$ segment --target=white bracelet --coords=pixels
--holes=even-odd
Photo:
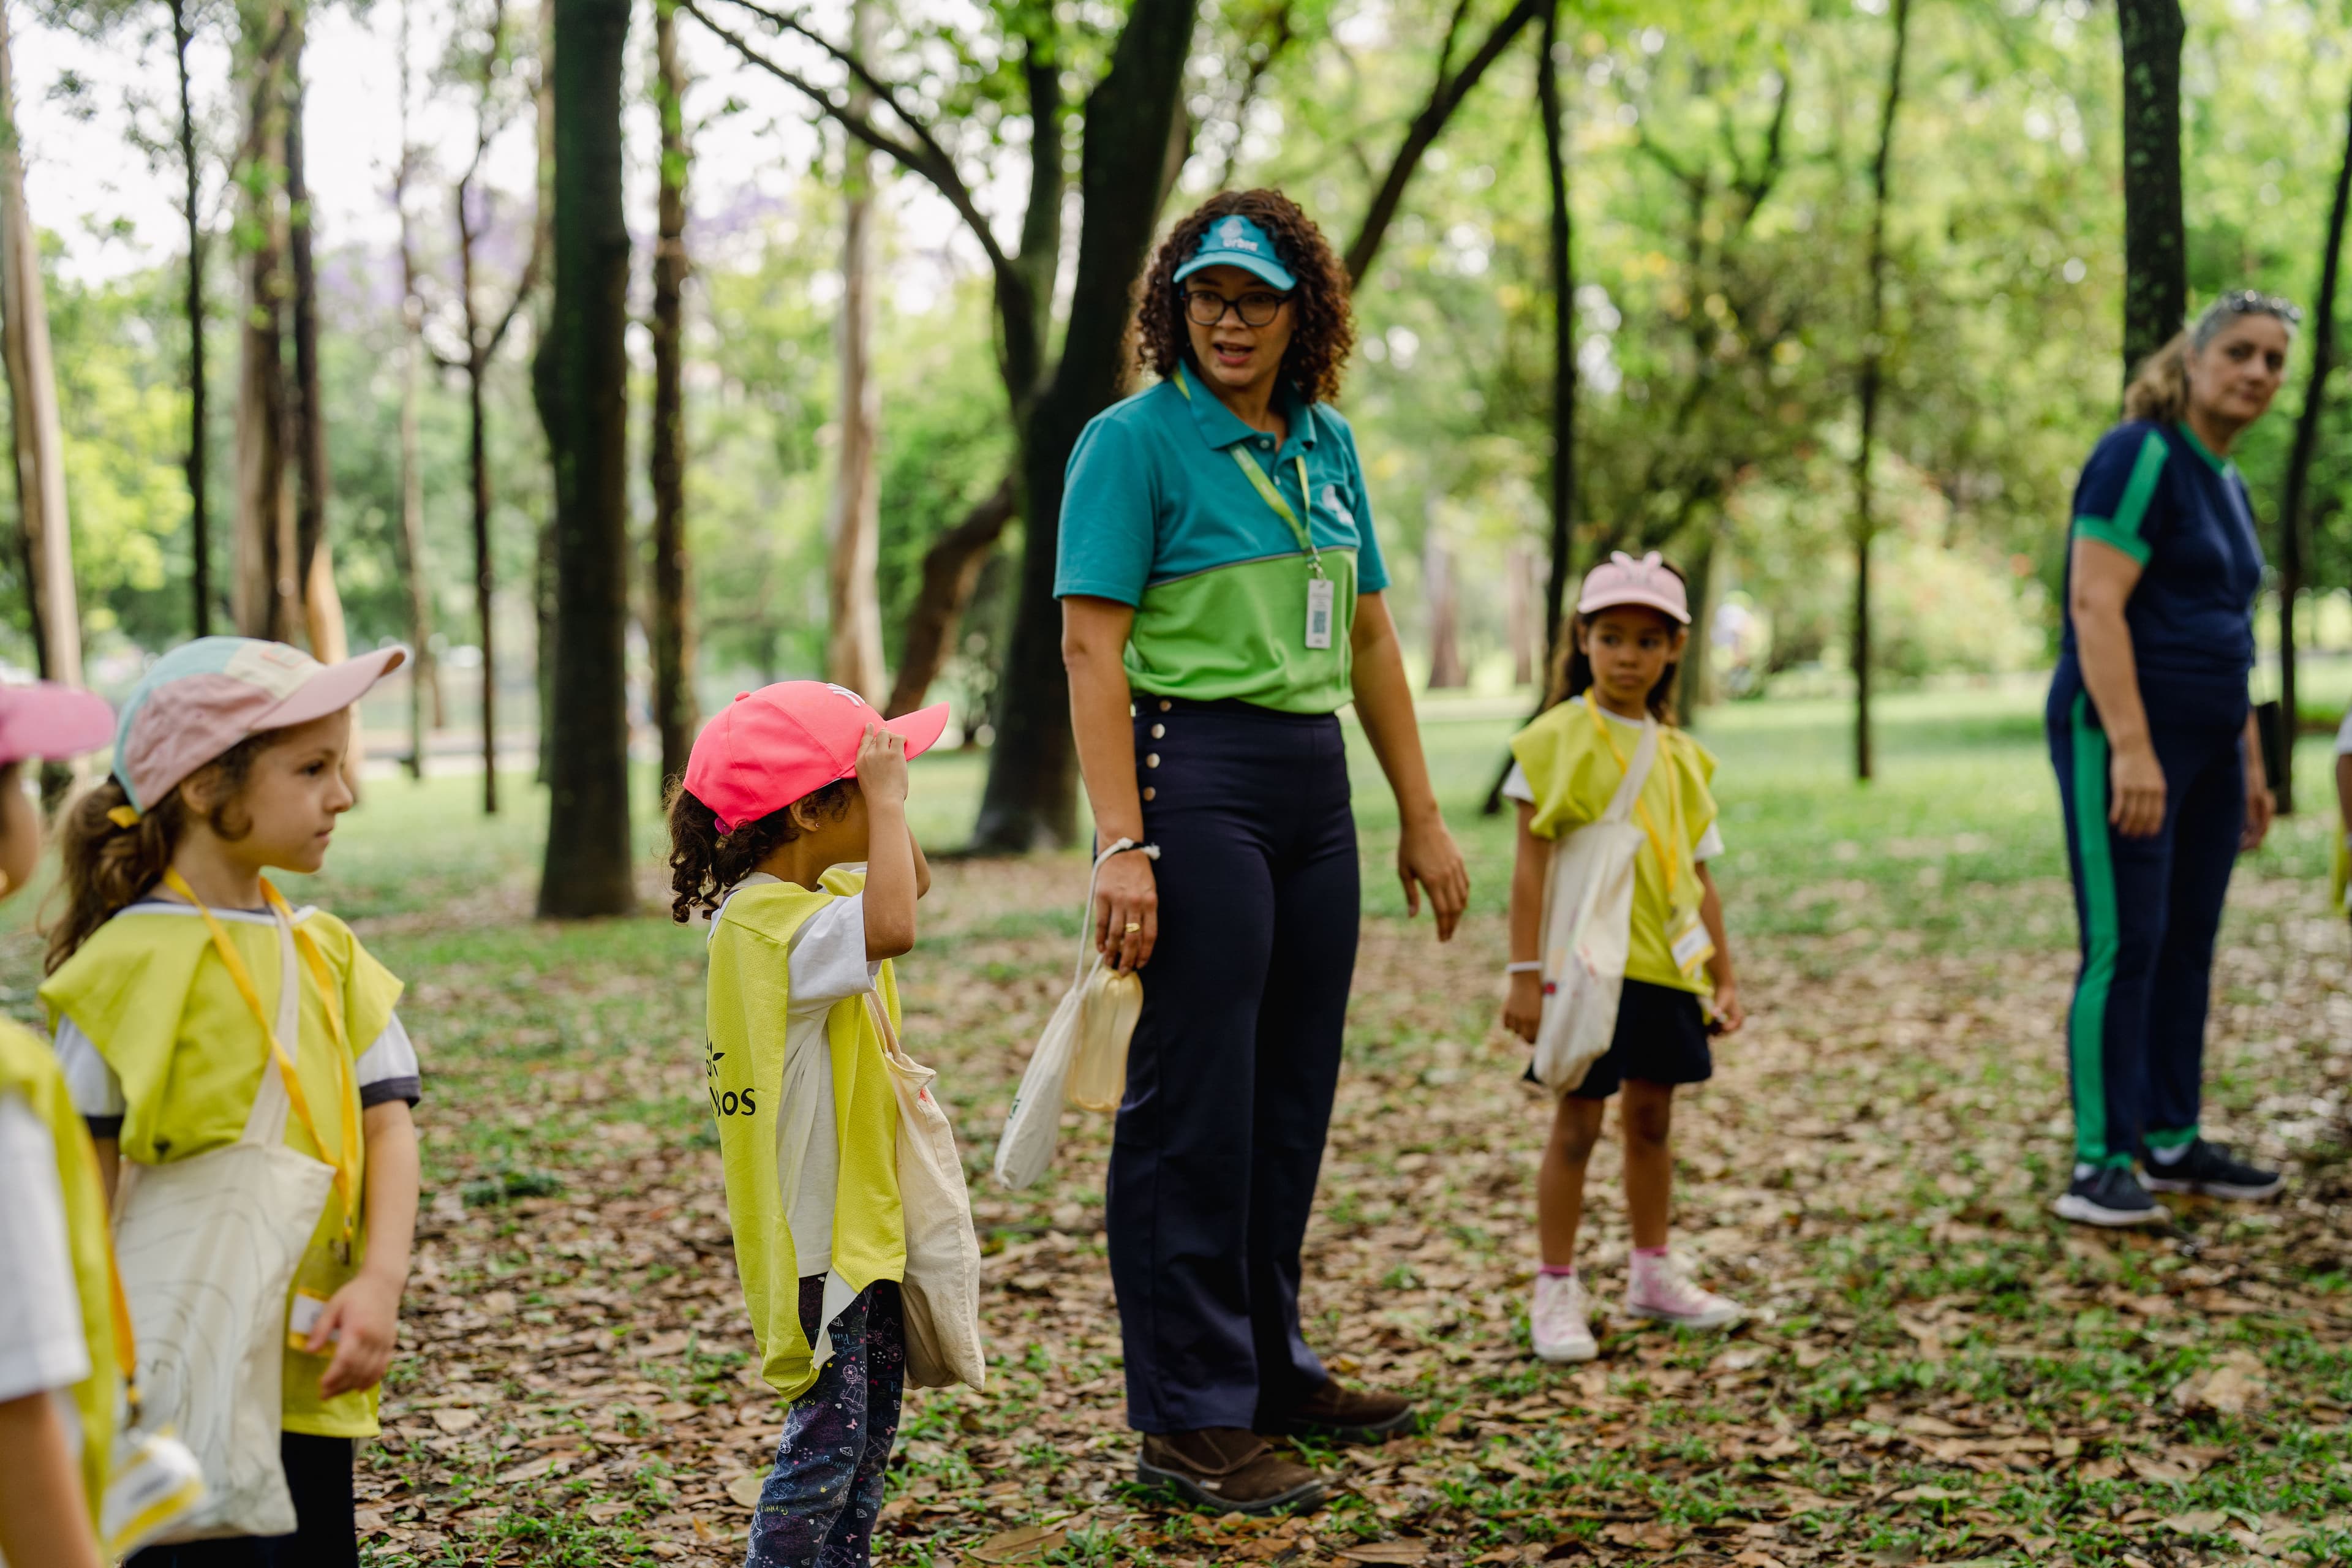
[[[1517,961],[1507,963],[1505,971],[1507,975],[1514,975],[1521,973],[1540,973],[1543,967],[1541,961],[1538,960]]]

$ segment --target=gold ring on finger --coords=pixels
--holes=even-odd
[[[1141,922],[1132,921],[1128,921],[1123,928],[1126,934],[1135,934],[1142,930]]]

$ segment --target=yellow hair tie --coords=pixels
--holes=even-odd
[[[141,818],[141,812],[134,806],[126,804],[110,809],[107,814],[108,818],[118,826],[126,829],[135,827]]]

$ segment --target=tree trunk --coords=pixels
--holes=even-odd
[[[237,79],[246,89],[246,125],[237,172],[243,211],[238,231],[244,247],[244,300],[236,427],[237,486],[233,610],[239,633],[282,641],[289,633],[297,593],[291,548],[294,519],[286,464],[287,389],[283,360],[286,225],[283,205],[286,120],[285,64],[293,22],[285,0],[247,0],[239,8],[241,31]]]
[[[2179,331],[2186,315],[2187,289],[2180,154],[2180,63],[2185,27],[2179,0],[2116,0],[2122,59],[2126,288],[2123,345],[2126,381],[2138,364]]]
[[[205,275],[205,245],[201,202],[201,168],[198,159],[188,55],[193,34],[188,0],[171,0],[179,99],[179,145],[184,169],[184,212],[188,238],[185,312],[189,338],[188,382],[190,400],[189,443],[184,461],[191,503],[192,604],[194,633],[200,638],[212,632],[213,591],[207,483],[207,416]]]
[[[1858,384],[1860,434],[1855,465],[1854,584],[1851,650],[1855,683],[1854,756],[1856,779],[1866,782],[1874,777],[1874,764],[1871,707],[1873,679],[1872,606],[1872,552],[1875,531],[1872,473],[1882,381],[1885,323],[1886,222],[1892,144],[1903,89],[1911,0],[1893,0],[1893,40],[1873,174],[1873,198],[1866,267],[1868,298],[1867,319]]]
[[[1457,594],[1453,560],[1432,507],[1426,521],[1423,557],[1425,602],[1429,619],[1430,665],[1426,686],[1429,690],[1456,689],[1467,685],[1467,674],[1459,648]]]
[[[685,529],[685,439],[682,398],[682,292],[689,264],[685,239],[689,150],[681,110],[687,76],[678,58],[675,0],[656,0],[656,98],[662,143],[652,321],[655,369],[650,448],[651,488],[654,508],[652,576],[653,714],[660,742],[662,784],[683,776],[697,727],[693,647],[690,563]]]
[[[1076,776],[1054,579],[1065,468],[1086,421],[1118,399],[1127,366],[1126,342],[1131,290],[1151,242],[1159,207],[1160,174],[1196,19],[1192,0],[1136,0],[1114,48],[1111,67],[1088,96],[1081,170],[1083,222],[1063,356],[1049,386],[1037,399],[1023,432],[1021,514],[1027,523],[1018,608],[1004,669],[1005,686],[973,847],[1013,853],[1075,840]]]
[[[392,192],[398,219],[403,298],[403,352],[398,434],[401,493],[400,551],[409,604],[410,747],[407,765],[414,779],[424,779],[431,733],[440,720],[436,674],[432,648],[433,616],[425,551],[423,480],[418,426],[424,358],[423,302],[419,293],[408,189],[419,154],[410,132],[413,0],[404,0],[399,30],[400,153]]]
[[[1531,551],[1524,544],[1514,544],[1507,554],[1505,610],[1507,640],[1511,654],[1513,685],[1522,688],[1535,682],[1541,654],[1536,646],[1531,589],[1535,565]]]
[[[534,681],[537,709],[537,780],[542,786],[552,783],[553,707],[557,635],[556,590],[556,510],[551,497],[540,522],[533,558]],[[538,7],[539,60],[534,88],[537,195],[534,216],[534,252],[551,260],[554,244],[555,137],[554,72],[557,37],[555,0],[542,0]],[[552,289],[544,297],[534,324],[535,342],[530,368],[532,400],[543,431],[551,430],[559,414],[551,379],[555,370],[555,357],[549,345],[553,318]]]
[[[43,679],[78,687],[82,684],[82,655],[65,478],[61,426],[36,233],[26,206],[13,85],[13,47],[5,6],[0,8],[0,345],[12,406],[15,465],[39,673]]]
[[[630,247],[623,197],[622,89],[630,9],[628,0],[554,0],[553,299],[541,380],[554,483],[557,648],[550,762],[550,824],[539,906],[543,916],[577,917],[624,913],[633,908],[625,661],[628,609],[625,442],[626,361],[624,345]]]
[[[895,718],[918,709],[952,652],[957,632],[993,545],[1014,513],[1014,483],[1009,477],[971,510],[961,522],[938,538],[925,553],[917,601],[909,614],[898,671],[885,713]]]
[[[2306,491],[2327,401],[2327,384],[2335,364],[2336,303],[2347,208],[2352,206],[2352,105],[2347,105],[2346,146],[2334,192],[2324,246],[2322,278],[2313,313],[2313,361],[2284,479],[2280,513],[2281,676],[2282,705],[2291,738],[2298,725],[2294,637],[2295,600],[2304,587]],[[2271,781],[2280,812],[2294,810],[2292,772]]]
[[[843,291],[836,328],[839,370],[837,473],[829,524],[827,679],[873,700],[884,692],[882,634],[876,581],[878,555],[878,503],[877,465],[880,389],[871,363],[874,299],[875,164],[871,153],[853,140],[845,151],[842,268]],[[872,56],[879,16],[874,0],[856,0],[852,6],[852,47],[862,58]],[[871,114],[873,95],[859,92],[852,96],[852,112]]]

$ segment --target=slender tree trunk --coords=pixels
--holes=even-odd
[[[320,388],[317,280],[313,255],[312,211],[306,183],[304,120],[307,94],[303,78],[303,26],[299,18],[289,58],[289,99],[286,142],[291,331],[294,363],[287,445],[295,467],[294,559],[301,587],[299,596],[305,632],[314,656],[324,662],[339,662],[349,656],[346,625],[326,538],[328,477],[325,409]]]
[[[1467,674],[1459,648],[1457,593],[1453,559],[1432,506],[1426,519],[1423,559],[1425,599],[1429,619],[1430,667],[1426,685],[1432,690],[1460,689],[1467,684]]]
[[[1535,565],[1531,551],[1524,544],[1514,545],[1507,555],[1506,607],[1507,639],[1511,652],[1513,684],[1521,688],[1534,682],[1541,654],[1536,646],[1531,589]]]
[[[2188,307],[2180,160],[2180,63],[2185,27],[2179,0],[2116,0],[2122,59],[2126,288],[2123,344],[2126,377],[2180,328]]]
[[[1125,343],[1132,286],[1145,261],[1159,211],[1160,173],[1176,112],[1195,22],[1193,0],[1136,0],[1113,52],[1113,64],[1087,99],[1081,179],[1085,215],[1062,360],[1023,427],[1021,516],[1027,521],[1020,593],[974,847],[1007,853],[1070,843],[1076,837],[1076,776],[1054,579],[1065,468],[1085,422],[1118,397],[1127,366]]]
[[[842,259],[843,291],[836,328],[840,380],[836,480],[829,522],[829,611],[826,663],[828,679],[874,700],[884,692],[882,636],[876,579],[878,553],[877,442],[880,413],[879,385],[871,366],[874,273],[875,169],[871,153],[852,140],[845,152],[845,218]],[[853,47],[862,58],[870,58],[879,28],[876,0],[856,0],[852,8]],[[871,94],[853,94],[852,112],[871,114]]]
[[[541,385],[554,479],[557,649],[562,669],[553,688],[550,826],[540,900],[542,915],[573,917],[625,913],[633,907],[625,652],[628,611],[625,444],[626,359],[624,349],[630,246],[623,198],[622,87],[630,10],[628,0],[555,0],[553,233],[554,293]]]
[[[200,191],[201,181],[188,56],[193,34],[188,0],[171,0],[180,111],[179,142],[184,175],[184,213],[188,237],[185,311],[189,338],[188,384],[190,414],[189,442],[184,462],[191,503],[192,622],[196,637],[212,632],[213,594],[208,495],[205,270],[205,248]]]
[[[2352,105],[2347,105],[2346,145],[2334,191],[2324,245],[2321,283],[2313,311],[2313,361],[2284,479],[2279,525],[2282,626],[2282,704],[2291,737],[2298,722],[2294,647],[2295,601],[2305,584],[2307,489],[2327,402],[2327,383],[2335,366],[2337,297],[2347,208],[2352,206]],[[2285,777],[2271,780],[2280,812],[2294,809],[2292,771]]]
[[[1892,145],[1902,96],[1911,0],[1893,0],[1893,40],[1873,174],[1873,196],[1866,266],[1868,308],[1858,386],[1860,436],[1855,461],[1854,583],[1851,648],[1855,682],[1854,753],[1856,778],[1867,782],[1874,777],[1874,765],[1871,705],[1874,668],[1871,615],[1872,552],[1875,530],[1872,470],[1882,384],[1885,326],[1886,223]]]
[[[956,635],[992,547],[1014,512],[1014,485],[1008,478],[929,547],[923,559],[921,582],[914,608],[908,616],[906,638],[886,714],[896,718],[919,707],[953,650]]]
[[[650,448],[651,486],[654,507],[652,576],[653,710],[661,747],[661,776],[665,787],[684,773],[698,721],[695,696],[690,564],[685,518],[685,441],[682,381],[683,287],[690,266],[685,238],[689,149],[681,109],[687,77],[678,57],[675,0],[656,0],[657,105],[662,143],[652,321],[655,369]]]
[[[13,47],[5,8],[0,6],[0,343],[13,413],[15,470],[25,543],[39,673],[45,679],[74,686],[82,685],[82,655],[65,478],[61,426],[39,260],[39,245],[26,206],[13,80]]]
[[[291,631],[288,609],[296,602],[295,563],[288,548],[294,528],[284,443],[287,424],[287,385],[283,360],[286,225],[283,208],[286,119],[285,59],[293,24],[285,0],[247,0],[239,8],[241,33],[237,79],[246,91],[246,130],[240,152],[244,300],[236,426],[237,490],[233,609],[241,634],[281,640]]]
[[[398,440],[401,489],[401,554],[407,590],[412,652],[407,668],[410,676],[410,747],[408,766],[414,779],[424,779],[431,733],[440,720],[436,666],[432,649],[433,615],[425,551],[423,480],[418,428],[424,358],[423,302],[419,293],[408,190],[419,154],[410,134],[413,0],[404,0],[399,28],[400,153],[392,193],[398,218],[403,295],[403,354]]]
[[[553,783],[553,714],[558,630],[556,576],[557,508],[550,497],[540,523],[533,561],[534,679],[537,702],[537,779],[542,785]],[[539,58],[534,96],[537,165],[534,250],[552,266],[556,161],[555,121],[556,0],[542,0],[539,6]],[[551,431],[560,411],[551,383],[557,359],[550,346],[554,310],[551,288],[543,298],[534,323],[535,342],[530,369],[533,405],[544,433]],[[551,465],[556,460],[551,439],[549,451]]]

